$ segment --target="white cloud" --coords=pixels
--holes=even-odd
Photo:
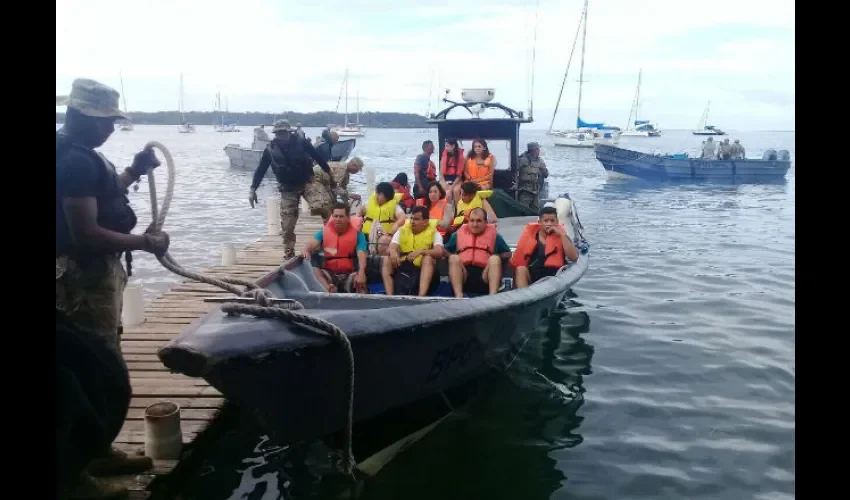
[[[187,108],[211,110],[215,91],[222,90],[233,110],[279,111],[285,109],[308,111],[335,108],[345,67],[351,68],[350,97],[359,89],[363,110],[425,112],[431,71],[438,73],[440,88],[496,87],[499,102],[524,111],[528,100],[528,72],[535,0],[497,1],[471,0],[459,5],[453,1],[434,1],[423,7],[388,1],[326,2],[196,0],[57,0],[57,93],[66,93],[74,77],[87,76],[118,87],[118,73],[122,70],[130,109],[149,110],[176,108],[180,72],[184,73]],[[789,0],[717,0],[708,5],[679,0],[593,0],[589,6],[584,103],[588,120],[624,121],[632,100],[638,68],[644,68],[643,110],[650,118],[663,117],[668,127],[693,127],[706,101],[712,100],[712,115],[726,128],[786,128],[794,126],[794,2]],[[535,82],[536,126],[547,126],[575,33],[582,1],[540,0]],[[752,37],[741,39],[709,39],[681,43],[689,34],[728,25],[733,19],[752,27]],[[577,49],[558,119],[573,121],[579,62]],[[761,92],[774,97],[771,104],[745,99]]]

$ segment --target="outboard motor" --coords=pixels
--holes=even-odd
[[[772,149],[767,149],[763,154],[762,160],[774,161],[777,160],[777,155],[776,151]]]
[[[777,159],[781,161],[789,161],[790,159],[790,155],[788,151],[786,150],[779,150],[777,153]]]

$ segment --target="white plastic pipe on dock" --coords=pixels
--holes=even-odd
[[[123,294],[122,321],[123,326],[133,326],[142,324],[145,320],[144,307],[144,301],[141,284],[135,283],[128,283],[125,288]]]
[[[267,201],[267,234],[272,235],[279,235],[281,231],[280,228],[280,199],[276,198],[269,198]]]
[[[363,196],[364,201],[366,199],[374,192],[376,183],[376,178],[375,169],[366,166],[363,170],[366,181],[366,187],[367,191]]]
[[[180,407],[175,403],[168,401],[163,401],[151,405],[146,408],[144,413],[145,431],[144,441],[145,455],[154,460],[179,460],[182,449],[182,435],[180,413]]]
[[[226,266],[231,266],[237,264],[237,249],[235,245],[229,243],[222,245],[221,265]]]

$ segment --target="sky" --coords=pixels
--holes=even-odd
[[[56,0],[56,95],[67,95],[75,77],[93,78],[121,91],[120,74],[129,111],[177,110],[180,77],[183,73],[185,109],[210,112],[219,91],[231,111],[298,112],[336,110],[346,68],[350,69],[348,109],[355,112],[357,94],[361,111],[434,112],[445,106],[437,101],[450,88],[450,98],[459,99],[461,88],[495,88],[495,101],[527,113],[533,95],[533,128],[548,129],[580,19],[584,0],[483,0],[408,2],[381,0],[323,0],[315,2],[278,0]],[[691,0],[589,0],[581,119],[625,127],[635,95],[638,73],[642,69],[639,119],[651,119],[663,129],[694,129],[710,100],[709,122],[727,130],[793,130],[795,118],[795,4],[793,0],[714,0],[708,4]],[[581,47],[579,36],[554,128],[569,128],[575,124]],[[536,47],[532,90],[532,47]]]

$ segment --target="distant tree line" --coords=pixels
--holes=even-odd
[[[224,117],[226,123],[235,123],[242,126],[272,125],[275,119],[288,119],[291,124],[301,123],[305,127],[325,127],[329,125],[343,125],[344,115],[339,113],[324,111],[311,113],[286,112],[278,114],[253,112],[242,113],[232,112],[226,113]],[[362,126],[369,128],[425,128],[433,126],[428,124],[424,116],[411,113],[379,112],[361,112],[359,119]],[[159,112],[132,112],[127,114],[134,124],[153,125],[177,125],[181,123],[181,114],[176,111],[161,111]],[[199,112],[193,111],[185,113],[186,120],[190,123],[197,125],[210,125],[220,123],[223,115],[219,112]],[[64,113],[56,113],[56,123],[64,123]],[[350,114],[349,119],[352,123],[355,119],[355,116]]]

